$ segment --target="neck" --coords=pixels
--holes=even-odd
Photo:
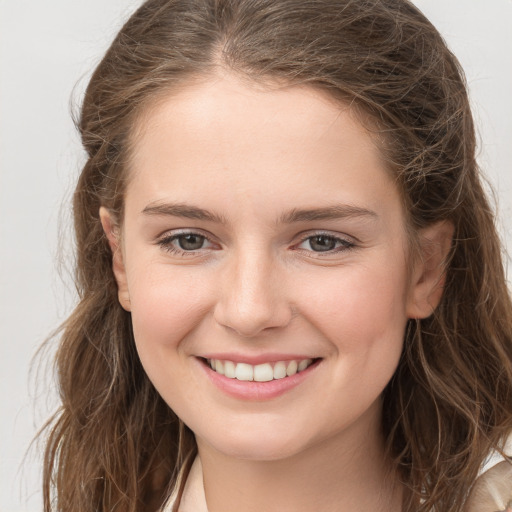
[[[307,512],[318,510],[325,512],[365,512],[369,510],[377,512],[396,512],[401,510],[402,489],[391,463],[385,456],[379,422],[373,421],[363,430],[360,425],[340,433],[334,437],[314,443],[298,454],[276,460],[242,460],[216,451],[213,447],[198,439],[199,454],[202,462],[205,494],[209,512],[280,512],[284,511]]]

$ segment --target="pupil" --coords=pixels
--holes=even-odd
[[[204,237],[199,235],[191,234],[187,235],[183,235],[178,238],[180,248],[184,250],[197,250],[201,248],[204,242]]]
[[[335,240],[331,237],[323,235],[318,236],[314,237],[310,240],[310,245],[313,250],[318,251],[326,251],[333,250],[336,244]]]

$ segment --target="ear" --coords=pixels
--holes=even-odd
[[[102,226],[109,243],[112,254],[112,266],[118,289],[118,299],[121,306],[127,311],[131,311],[131,307],[126,274],[122,249],[120,242],[120,236],[119,229],[110,212],[104,207],[100,207],[99,214]]]
[[[419,232],[419,254],[416,254],[412,272],[407,308],[407,317],[420,319],[429,317],[438,305],[442,297],[446,275],[446,264],[452,243],[454,228],[450,221],[440,221],[424,229]]]

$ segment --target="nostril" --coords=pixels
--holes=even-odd
[[[277,329],[285,327],[289,324],[293,316],[291,308],[285,303],[279,305],[273,304],[266,305],[262,304],[243,305],[239,303],[231,307],[228,305],[219,305],[214,312],[214,318],[218,324],[244,338],[250,338],[262,334],[263,332]]]

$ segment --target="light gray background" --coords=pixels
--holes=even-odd
[[[36,511],[41,509],[39,485],[40,451],[36,448],[23,460],[30,441],[56,403],[51,384],[43,385],[51,370],[43,367],[39,375],[29,371],[35,350],[45,338],[68,314],[75,298],[69,278],[63,283],[57,271],[58,223],[63,226],[63,259],[69,263],[69,200],[83,157],[70,115],[70,101],[78,105],[88,76],[122,23],[140,2],[136,0],[0,0],[0,379],[0,512]],[[512,251],[512,86],[512,0],[416,0],[417,4],[441,31],[466,71],[481,138],[480,161],[498,192],[501,233]]]

